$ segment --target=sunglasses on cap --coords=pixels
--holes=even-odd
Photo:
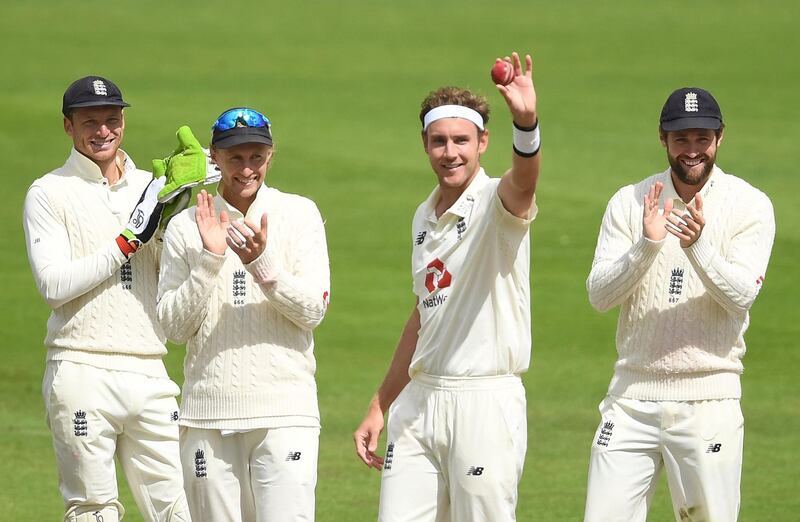
[[[234,108],[225,112],[216,120],[212,126],[212,130],[221,132],[240,127],[249,127],[253,128],[270,127],[271,123],[267,117],[255,110],[247,108]]]

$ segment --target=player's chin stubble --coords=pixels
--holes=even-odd
[[[688,170],[682,165],[678,159],[667,154],[669,163],[672,171],[680,181],[687,185],[696,185],[702,183],[707,179],[711,172],[715,163],[715,157],[706,157],[703,168],[699,176],[692,176]]]

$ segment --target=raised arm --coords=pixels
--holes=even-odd
[[[635,237],[628,216],[632,213],[626,206],[631,195],[626,193],[629,188],[622,189],[615,194],[609,203],[603,218],[591,271],[586,283],[590,302],[598,311],[606,311],[618,305],[634,291],[654,261],[664,242],[667,233],[666,226],[666,215],[672,210],[672,200],[666,201],[663,213],[657,206],[663,187],[662,183],[658,182],[651,186],[647,194],[643,197],[642,224],[643,233],[641,237]]]
[[[534,203],[536,185],[539,177],[541,159],[538,120],[536,109],[536,95],[532,78],[532,60],[530,55],[525,55],[525,70],[523,70],[519,56],[515,51],[511,57],[505,57],[505,61],[511,62],[516,75],[509,85],[495,85],[505,100],[511,113],[514,127],[514,146],[511,169],[505,173],[498,187],[498,194],[505,208],[512,214],[521,218],[528,218]]]
[[[126,260],[115,239],[110,239],[98,250],[84,257],[77,259],[72,258],[69,237],[63,224],[55,214],[43,189],[35,186],[29,190],[24,203],[23,223],[29,260],[38,290],[51,308],[55,309],[91,290],[114,274]]]
[[[251,224],[232,223],[240,235],[229,235],[228,244],[240,257],[246,268],[261,286],[271,306],[300,328],[311,330],[320,324],[326,312],[330,289],[330,270],[324,225],[318,209],[310,200],[297,199],[297,206],[293,211],[298,227],[291,235],[291,243],[270,247],[290,249],[281,255],[266,248],[268,229],[268,215],[262,216],[260,227],[255,227]],[[280,258],[288,259],[287,263],[279,262]]]
[[[73,259],[68,233],[62,221],[56,214],[44,188],[35,185],[27,192],[23,213],[23,223],[29,260],[38,290],[53,310],[88,292],[113,275],[139,247],[153,237],[160,218],[162,205],[156,203],[156,195],[165,182],[162,177],[148,183],[132,213],[126,228],[117,238],[106,242],[96,251],[77,259]]]
[[[199,253],[198,262],[191,267],[188,260],[189,255],[185,241],[188,232],[179,228],[184,224],[174,219],[167,228],[164,238],[157,302],[157,316],[169,339],[182,344],[198,330],[207,313],[209,299],[216,279],[224,264],[227,232],[227,214],[223,212],[219,221],[215,215],[212,196],[204,190],[197,197],[198,204],[195,213],[197,225],[203,244],[203,250]]]
[[[710,237],[701,233],[706,224],[701,194],[697,193],[693,205],[686,206],[690,214],[679,216],[674,213],[669,218],[674,227],[668,231],[679,238],[684,252],[702,281],[705,288],[716,302],[733,314],[744,314],[751,307],[763,283],[774,239],[775,230],[774,213],[770,200],[765,197],[748,203],[748,207],[736,209],[744,215],[725,253],[718,245],[714,245]]]

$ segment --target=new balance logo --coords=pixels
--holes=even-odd
[[[484,467],[470,466],[468,470],[467,471],[466,475],[470,476],[479,476],[483,475]]]
[[[204,456],[204,452],[202,450],[198,449],[195,454],[195,473],[196,477],[201,478],[207,477],[206,464],[206,460]]]
[[[426,237],[427,232],[426,231],[422,231],[417,234],[415,241],[416,246],[417,245],[421,245],[424,241]]]
[[[132,289],[133,276],[132,273],[132,267],[129,261],[120,266],[120,281],[123,289],[129,290]]]
[[[710,443],[706,451],[706,453],[717,453],[721,451],[722,444],[720,443]]]
[[[78,437],[83,436],[88,436],[88,422],[86,416],[86,412],[82,410],[79,410],[74,413],[73,423],[74,435]]]
[[[610,441],[614,427],[614,423],[608,421],[603,424],[600,430],[596,444],[599,446],[603,446],[607,447]]]
[[[671,303],[676,303],[678,300],[678,296],[680,296],[682,292],[684,269],[675,267],[672,271],[669,283],[668,292],[670,296],[669,301]]]
[[[179,411],[176,410],[170,414],[170,420],[174,422],[178,421],[179,419]]]
[[[385,470],[390,470],[392,467],[394,447],[394,443],[390,442],[387,447],[386,455],[384,461],[384,466],[383,466]]]
[[[245,272],[241,270],[236,270],[233,275],[232,292],[234,305],[244,305],[245,301],[246,291]]]
[[[95,80],[92,84],[95,95],[107,96],[107,88],[105,84],[102,80]]]
[[[301,452],[289,452],[285,460],[286,461],[299,461],[301,457]]]
[[[684,104],[686,112],[698,112],[698,103],[697,94],[693,92],[688,92],[685,96]]]

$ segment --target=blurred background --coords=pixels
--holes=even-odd
[[[743,380],[746,427],[741,521],[797,521],[799,472],[796,450],[800,425],[797,295],[800,291],[795,263],[800,249],[797,159],[800,7],[793,1],[551,2],[528,1],[284,2],[45,1],[4,3],[0,20],[0,50],[4,72],[0,77],[0,159],[6,198],[0,206],[0,412],[7,425],[0,432],[0,520],[60,520],[63,512],[50,436],[45,424],[41,390],[45,351],[42,344],[49,310],[34,287],[26,256],[21,220],[23,198],[32,180],[64,163],[72,143],[63,131],[60,109],[63,90],[76,78],[90,74],[106,76],[119,85],[127,102],[124,148],[141,168],[175,148],[175,129],[187,123],[207,145],[212,121],[226,108],[249,104],[271,117],[277,153],[266,183],[314,199],[326,220],[332,271],[332,301],[327,317],[315,333],[322,423],[317,502],[318,522],[375,520],[377,511],[380,474],[365,468],[353,453],[352,435],[385,371],[413,302],[409,263],[412,212],[436,184],[420,142],[419,103],[429,91],[443,85],[463,85],[487,96],[492,106],[490,148],[481,161],[490,175],[499,176],[510,166],[512,122],[488,74],[495,59],[515,51],[532,53],[543,144],[543,170],[537,194],[540,213],[532,227],[533,366],[524,378],[528,392],[529,447],[517,514],[519,520],[570,521],[582,519],[589,449],[615,359],[614,338],[616,313],[600,314],[590,308],[584,288],[604,207],[616,189],[667,168],[657,133],[658,117],[667,94],[681,86],[703,86],[718,98],[727,125],[717,164],[767,192],[776,207],[777,236],[764,288],[751,313]],[[648,520],[674,520],[664,478]],[[172,346],[166,360],[171,376],[181,384],[184,348]],[[119,481],[128,521],[142,520],[123,481]]]

